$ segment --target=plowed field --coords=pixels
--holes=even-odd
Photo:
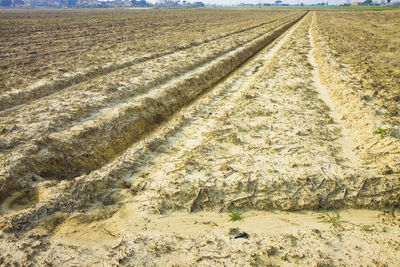
[[[400,61],[399,11],[294,11],[259,9],[205,9],[201,10],[66,10],[0,11],[1,52],[0,131],[0,264],[75,266],[79,265],[176,266],[263,266],[282,265],[327,266],[335,265],[396,266],[400,263],[400,222],[398,211],[400,200],[400,90],[398,65]],[[247,238],[234,238],[245,230]]]

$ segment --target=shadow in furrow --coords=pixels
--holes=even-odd
[[[85,73],[81,73],[73,76],[67,79],[58,81],[54,83],[47,84],[33,88],[30,90],[23,90],[10,93],[0,97],[0,113],[7,113],[23,107],[26,103],[43,98],[50,95],[72,88],[101,76],[109,74],[144,62],[162,57],[181,51],[196,47],[204,44],[248,31],[267,25],[282,19],[273,20],[239,30],[203,41],[187,47],[182,47],[175,50],[150,55],[121,63],[113,64],[109,66],[102,66],[89,71]],[[283,18],[284,19],[291,17],[292,15]]]
[[[133,101],[119,105],[104,112],[94,119],[75,126],[65,131],[53,134],[37,142],[26,155],[17,160],[2,173],[4,183],[0,188],[1,197],[7,195],[18,188],[18,184],[14,183],[16,176],[23,180],[33,174],[46,179],[70,179],[90,172],[99,168],[127,149],[135,142],[147,134],[163,121],[169,118],[180,109],[194,100],[218,83],[256,54],[262,49],[280,36],[306,15],[306,13],[243,46],[206,65],[190,75],[152,91]]]

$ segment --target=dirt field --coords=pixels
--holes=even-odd
[[[206,9],[202,10],[104,11],[20,11],[12,13],[1,12],[1,32],[11,37],[2,41],[3,61],[0,124],[0,180],[0,264],[75,266],[79,265],[178,266],[398,266],[400,262],[400,222],[398,209],[400,198],[400,143],[399,24],[400,12],[312,11]],[[248,238],[233,238],[245,230]],[[32,50],[37,52],[31,58],[25,54]]]
[[[0,102],[0,110],[31,101],[85,81],[144,62],[179,51],[197,47],[201,49],[205,43],[220,43],[214,57],[231,48],[226,42],[235,38],[235,43],[230,45],[237,45],[251,39],[241,39],[244,34],[251,38],[268,30],[277,19],[292,18],[302,12],[296,11],[240,11],[206,10],[200,11],[184,10],[116,10],[77,10],[30,10],[0,11],[0,32],[3,37],[0,42],[1,52],[1,67],[0,87],[2,95]],[[141,76],[140,69],[136,69],[130,75]]]

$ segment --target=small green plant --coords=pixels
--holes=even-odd
[[[370,233],[374,231],[370,226],[365,225],[361,227],[361,230],[365,232],[369,232]]]
[[[293,255],[295,256],[291,256],[291,257],[294,261],[297,265],[301,260],[303,258],[297,255]]]
[[[251,266],[259,266],[263,264],[264,263],[261,259],[259,254],[255,254],[251,256],[250,263]]]
[[[290,256],[287,252],[285,255],[280,258],[284,261],[289,262]]]
[[[78,248],[78,247],[73,245],[69,245],[68,247],[73,250],[77,250]]]
[[[336,215],[332,215],[328,213],[330,212],[324,211],[323,210],[324,217],[323,222],[329,223],[331,224],[330,228],[334,228],[335,230],[342,229],[343,229],[342,223],[346,222],[340,219],[339,213],[336,212]]]
[[[161,244],[157,242],[154,242],[153,246],[151,247],[150,247],[155,254],[159,256],[161,252],[162,253],[166,253],[170,251],[172,249],[169,246]]]
[[[157,243],[159,242],[155,242],[153,246],[153,250],[158,253],[158,251],[159,253],[161,249],[159,244]]]
[[[240,212],[231,212],[229,216],[230,216],[230,221],[242,221],[243,219],[239,213]]]
[[[388,134],[387,129],[379,128],[372,133],[374,134],[380,134],[382,140],[383,139]]]
[[[220,143],[224,142],[225,140],[225,138],[219,138],[216,140]]]

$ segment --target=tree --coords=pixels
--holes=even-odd
[[[20,6],[25,4],[26,3],[22,0],[15,0],[14,2],[14,6]]]
[[[363,4],[368,5],[372,4],[374,2],[371,0],[365,0],[363,3]]]
[[[12,3],[11,0],[1,0],[0,2],[0,6],[11,6]]]
[[[68,6],[75,6],[77,1],[78,0],[68,0]]]
[[[141,7],[146,7],[151,6],[151,4],[146,2],[145,0],[141,0],[137,1],[135,0],[131,0],[132,6]]]

